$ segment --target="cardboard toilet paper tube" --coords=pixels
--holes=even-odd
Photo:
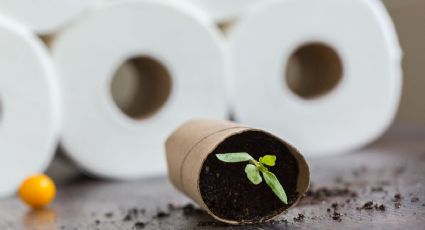
[[[200,119],[189,121],[177,129],[166,141],[166,149],[169,177],[174,186],[196,202],[216,219],[230,224],[255,223],[267,221],[277,216],[286,210],[296,205],[302,196],[308,189],[310,176],[308,164],[298,150],[288,143],[267,132],[226,121]],[[220,161],[216,158],[215,154],[231,152],[247,152],[256,159],[264,155],[271,154],[277,156],[276,165],[268,169],[275,174],[285,190],[288,197],[288,205],[281,202],[264,182],[257,185],[252,184],[246,177],[244,170],[246,162],[228,164]]]
[[[363,146],[379,138],[392,123],[397,112],[401,93],[402,80],[401,63],[401,51],[394,26],[386,10],[379,0],[323,0],[319,1],[305,0],[283,0],[267,2],[250,11],[234,24],[228,33],[232,70],[232,95],[235,120],[250,125],[273,132],[297,146],[307,157],[344,153]]]

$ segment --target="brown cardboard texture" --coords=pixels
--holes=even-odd
[[[307,190],[309,185],[309,168],[304,158],[295,147],[267,132],[228,121],[198,119],[186,122],[173,133],[166,141],[166,150],[169,178],[175,187],[193,200],[215,218],[220,221],[232,224],[244,224],[264,222],[272,219],[296,204]],[[259,185],[251,184],[246,177],[244,170],[247,163],[227,163],[221,162],[216,158],[215,153],[238,152],[247,152],[256,159],[267,154],[273,154],[277,156],[276,166],[270,168],[276,175],[284,187],[288,197],[288,204],[281,203],[264,181]]]

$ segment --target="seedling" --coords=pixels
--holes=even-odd
[[[283,203],[288,204],[286,194],[282,186],[276,176],[271,172],[270,172],[266,166],[275,166],[276,159],[276,155],[267,155],[260,157],[258,161],[253,158],[252,156],[245,152],[239,152],[237,153],[232,153],[216,154],[216,157],[221,161],[228,163],[248,162],[245,168],[245,172],[249,180],[255,185],[260,184],[264,178],[267,185],[271,188],[274,193]],[[261,178],[260,171],[263,176]]]

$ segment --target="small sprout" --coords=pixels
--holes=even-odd
[[[262,182],[262,178],[257,167],[251,164],[247,164],[245,168],[245,172],[248,178],[253,184],[257,185],[261,183]]]
[[[272,173],[268,171],[264,172],[262,172],[264,179],[267,184],[283,203],[287,204],[287,199],[286,194],[282,186],[279,182],[276,176]]]
[[[216,154],[217,158],[222,161],[228,163],[232,163],[248,161],[253,160],[253,158],[247,153],[242,152],[240,153],[236,153],[220,154]]]
[[[216,156],[219,160],[227,163],[248,162],[245,168],[245,172],[249,181],[255,185],[260,184],[264,179],[267,185],[271,188],[274,193],[283,203],[288,204],[286,194],[282,186],[276,176],[271,172],[270,172],[266,166],[275,166],[276,159],[276,155],[267,155],[260,157],[258,161],[253,158],[252,156],[245,152],[240,152],[238,153],[232,153],[216,154]],[[261,178],[260,171],[262,175]]]
[[[274,155],[266,155],[264,156],[259,158],[259,162],[268,166],[275,166],[276,156]]]

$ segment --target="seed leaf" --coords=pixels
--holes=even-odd
[[[230,153],[220,154],[216,154],[216,157],[220,160],[224,162],[230,163],[234,163],[239,162],[249,161],[253,159],[248,153],[244,152],[239,152],[241,153]]]
[[[256,166],[255,166],[251,164],[247,164],[245,168],[245,172],[248,178],[253,184],[257,185],[261,183],[262,181],[261,175],[260,174]]]
[[[259,162],[261,162],[263,164],[270,166],[275,166],[276,156],[274,155],[266,155],[264,156],[259,158]]]
[[[272,190],[275,194],[283,203],[288,204],[286,194],[282,186],[276,177],[272,172],[268,171],[266,172],[262,172],[264,178],[266,183]]]

